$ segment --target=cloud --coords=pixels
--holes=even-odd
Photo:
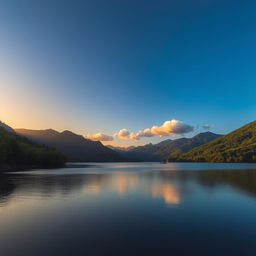
[[[129,139],[130,133],[127,129],[121,129],[118,133],[114,134],[114,137],[116,137],[120,139],[125,139],[125,140]]]
[[[209,130],[211,128],[210,125],[206,124],[201,127],[204,129]]]
[[[84,137],[95,141],[113,141],[113,136],[111,136],[104,134],[100,133],[96,133],[96,134],[91,135],[87,135]]]
[[[184,123],[178,120],[172,120],[166,121],[160,126],[152,126],[151,128],[147,128],[143,130],[141,130],[137,132],[129,133],[130,132],[126,129],[122,129],[117,133],[113,135],[121,139],[126,139],[139,140],[144,137],[149,137],[158,136],[162,137],[172,135],[172,136],[184,134],[193,131],[194,127],[190,125]]]
[[[132,133],[130,134],[130,138],[133,140],[138,140],[143,137],[152,137],[155,135],[153,134],[152,133],[150,128],[146,128],[148,129],[144,129],[143,131],[140,131],[136,133]]]
[[[186,124],[181,121],[173,119],[174,120],[169,120],[164,122],[162,125],[158,126],[153,126],[150,128],[146,128],[146,129],[135,132],[130,133],[127,129],[122,129],[120,130],[112,136],[106,135],[107,134],[98,133],[91,135],[86,135],[85,137],[92,140],[101,141],[113,141],[114,137],[124,140],[129,140],[127,139],[135,140],[139,140],[142,138],[147,138],[157,136],[163,137],[166,136],[170,136],[181,135],[190,132],[194,130],[194,127],[190,125]],[[206,129],[210,129],[210,126],[206,125],[202,126]]]
[[[151,129],[151,133],[153,134],[161,137],[171,135],[176,136],[174,135],[179,135],[187,133],[193,131],[194,127],[184,123],[178,120],[172,119],[174,120],[166,121],[160,126],[153,126]]]

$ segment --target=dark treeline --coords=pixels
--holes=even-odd
[[[44,168],[53,167],[53,168],[60,167],[64,165],[66,160],[64,155],[52,148],[42,145],[40,145],[22,136],[15,134],[17,133],[7,131],[4,127],[0,127],[0,170],[3,166],[12,167],[17,167],[22,166],[30,168],[33,167],[40,167]]]

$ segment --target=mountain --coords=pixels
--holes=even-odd
[[[0,128],[0,171],[5,170],[13,170],[23,168],[45,167],[49,168],[56,167],[62,167],[65,163],[66,159],[63,154],[59,153],[55,149],[40,145],[26,138],[15,133],[13,129],[5,125],[1,125]]]
[[[128,148],[126,150],[122,151],[119,149],[118,148],[118,152],[128,159],[133,159],[133,161],[144,161],[148,162],[155,161],[161,161],[162,159],[162,157],[153,154],[155,151],[155,146],[158,144],[154,144],[150,143],[143,146]]]
[[[16,132],[9,126],[4,123],[5,122],[0,121],[0,127],[6,128],[4,129],[8,131],[10,132],[14,132],[12,133]]]
[[[256,120],[220,138],[218,138],[204,145],[195,148],[184,154],[180,155],[170,160],[174,161],[185,161],[208,162],[256,162]]]
[[[205,133],[200,133],[197,135],[191,138],[187,139],[188,138],[183,138],[173,141],[173,143],[169,146],[165,152],[165,156],[168,158],[173,157],[181,153],[185,153],[194,148],[207,143],[213,140],[222,136],[223,135],[213,133],[211,132],[203,132]],[[168,156],[168,152],[172,152],[169,154]]]
[[[118,146],[107,145],[105,146],[117,152],[123,153],[121,152],[125,151],[129,151],[131,149],[135,148],[135,146],[125,147]]]
[[[138,161],[161,161],[188,151],[195,147],[199,146],[219,137],[223,135],[216,134],[209,132],[204,132],[206,133],[201,133],[191,138],[183,138],[172,140],[171,139],[165,140],[159,143],[155,144],[150,143],[143,146],[134,147],[124,150],[123,151],[121,148],[115,149],[124,156],[130,158],[135,159]]]
[[[92,141],[74,133],[70,131],[57,132],[51,129],[41,130],[15,129],[16,132],[39,143],[44,144],[48,146],[54,147],[67,156],[69,161],[88,162],[107,162],[124,161],[123,157],[118,153],[113,150],[108,148],[98,141]]]

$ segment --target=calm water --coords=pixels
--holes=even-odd
[[[55,170],[37,170],[28,172],[8,174],[0,177],[0,256],[32,255],[121,255],[215,255],[256,255],[256,165],[250,164],[188,164],[129,163],[101,164],[91,167],[77,168],[73,167]]]

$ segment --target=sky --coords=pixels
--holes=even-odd
[[[69,130],[93,139],[104,139],[103,143],[124,146],[145,144],[151,142],[155,143],[167,138],[190,137],[200,132],[209,131],[225,134],[255,119],[256,107],[256,72],[256,1],[252,0],[188,0],[148,1],[132,0],[51,1],[1,0],[0,5],[0,120],[15,128]]]

